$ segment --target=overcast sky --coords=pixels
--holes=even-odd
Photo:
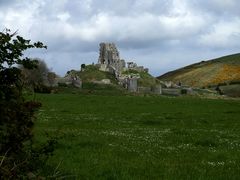
[[[69,69],[79,69],[82,63],[88,64],[97,62],[100,42],[114,42],[117,46],[120,52],[120,57],[128,61],[133,61],[150,69],[151,74],[157,76],[171,70],[196,62],[226,55],[240,52],[240,19],[239,0],[0,0],[0,31],[7,27],[13,31],[18,30],[19,35],[37,41],[41,41],[48,46],[48,50],[40,50],[27,52],[27,56],[43,58],[48,65],[54,71],[63,76]]]

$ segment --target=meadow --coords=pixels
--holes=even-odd
[[[74,94],[68,93],[63,94],[37,94],[35,98],[43,103],[43,107],[39,110],[35,127],[35,138],[37,142],[45,142],[47,134],[58,138],[58,142],[53,156],[47,162],[50,168],[44,170],[56,178],[63,179],[205,179],[240,179],[240,100],[234,100],[204,99],[189,97],[140,96],[122,95],[111,96],[99,95],[89,95],[78,93]]]

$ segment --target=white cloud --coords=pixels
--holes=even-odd
[[[121,54],[127,59],[133,59],[137,62],[153,69],[155,73],[162,72],[161,69],[171,69],[175,65],[184,65],[208,56],[230,54],[239,50],[240,32],[240,12],[238,6],[238,0],[230,0],[226,1],[220,0],[203,1],[195,0],[103,0],[27,0],[23,1],[17,0],[5,1],[7,2],[0,1],[0,30],[5,27],[15,30],[19,30],[19,34],[27,38],[42,41],[48,45],[49,49],[43,56],[50,65],[55,65],[54,70],[62,74],[73,66],[68,67],[62,62],[69,62],[73,65],[96,62],[99,42],[104,41],[115,42],[121,50]]]
[[[69,13],[68,12],[64,12],[57,15],[57,16],[59,20],[65,22],[71,17]]]

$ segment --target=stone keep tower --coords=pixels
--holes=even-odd
[[[114,64],[118,61],[120,60],[119,53],[114,43],[100,43],[100,50],[98,63],[101,64],[113,65]]]
[[[114,43],[100,43],[99,55],[98,64],[100,64],[100,70],[104,71],[108,71],[113,73],[117,76],[120,74],[125,66],[125,61],[120,59],[119,50],[118,52],[117,48]]]

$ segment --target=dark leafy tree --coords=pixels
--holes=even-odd
[[[27,142],[31,141],[32,137],[33,137],[32,130],[34,123],[34,113],[41,105],[40,103],[31,101],[26,101],[22,94],[21,70],[17,68],[19,64],[26,68],[31,69],[37,67],[36,61],[32,61],[27,57],[24,56],[24,51],[31,48],[47,48],[40,42],[32,43],[22,37],[17,35],[17,33],[12,33],[7,28],[4,32],[0,32],[0,179],[20,179],[22,174],[34,171],[30,168],[34,168],[29,163],[29,155],[25,149]]]
[[[43,60],[36,58],[31,60],[37,62],[36,68],[32,69],[24,68],[23,66],[19,66],[22,71],[22,79],[26,87],[36,91],[36,92],[40,92],[45,93],[51,92],[51,87],[54,86],[55,80],[55,79],[57,76],[54,72],[50,72],[50,71],[46,64]]]
[[[83,70],[87,67],[86,66],[85,64],[81,64],[81,71],[85,71]]]
[[[22,70],[23,80],[26,85],[31,87],[34,88],[38,86],[40,86],[47,83],[47,75],[49,71],[49,70],[46,64],[43,60],[39,59],[35,58],[37,59],[32,59],[33,62],[34,60],[37,64],[36,63],[36,68],[31,69],[20,66],[21,70]]]
[[[52,72],[48,72],[47,76],[48,82],[50,86],[54,86],[55,82],[55,79],[58,77],[56,73]]]

